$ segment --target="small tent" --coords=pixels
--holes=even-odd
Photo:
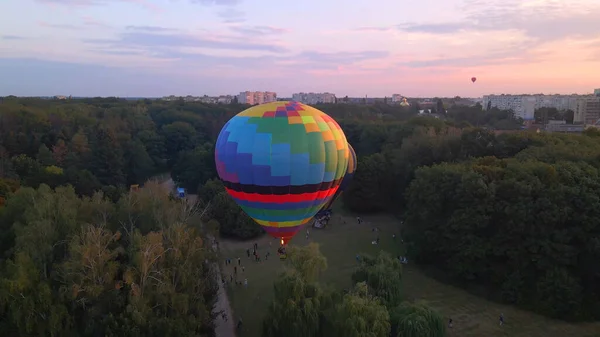
[[[178,197],[183,198],[185,197],[185,189],[183,188],[179,188],[178,186],[177,191],[177,193]]]

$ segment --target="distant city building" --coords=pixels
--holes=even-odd
[[[596,96],[584,96],[576,99],[573,110],[574,112],[574,123],[580,124],[582,123],[588,125],[596,125],[600,118],[600,97]]]
[[[260,104],[277,101],[277,96],[275,92],[266,92],[250,91],[241,92],[238,96],[238,102],[242,104],[249,104],[251,105]]]
[[[296,93],[292,95],[292,100],[307,104],[330,103],[336,103],[336,98],[335,94],[329,93],[306,93],[300,92],[302,93]]]
[[[233,96],[229,95],[225,95],[224,97],[223,95],[218,97],[217,98],[217,103],[222,104],[228,104],[232,103],[233,99]]]
[[[483,102],[482,106],[485,111],[488,107],[493,108],[497,108],[503,110],[512,110],[517,118],[519,117],[525,120],[533,120],[536,104],[536,99],[534,96],[526,95],[487,95],[483,97]]]
[[[169,95],[171,96],[166,96],[162,98],[162,100],[167,101],[174,101],[180,98],[174,95]]]
[[[555,108],[559,110],[573,110],[575,100],[579,98],[579,95],[534,95],[536,102],[535,107],[536,109],[544,107],[551,108]]]
[[[600,97],[600,87],[599,89],[595,89],[594,91],[594,95]]]
[[[391,103],[393,103],[398,104],[402,102],[404,97],[402,95],[398,94],[393,94],[391,98]]]
[[[504,110],[513,110],[516,116],[528,120],[533,119],[535,110],[543,107],[550,108],[555,108],[559,110],[574,110],[578,98],[583,97],[576,95],[484,95],[482,102],[482,106],[485,111],[488,107],[501,109]]]
[[[229,95],[213,96],[208,96],[206,95],[202,96],[198,96],[188,95],[183,97],[179,96],[172,95],[166,96],[161,99],[167,101],[173,101],[182,100],[186,102],[200,102],[210,104],[228,104],[232,103],[234,96]]]

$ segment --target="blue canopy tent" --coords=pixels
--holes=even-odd
[[[185,197],[185,189],[183,188],[179,188],[178,186],[177,191],[178,197],[183,198]]]

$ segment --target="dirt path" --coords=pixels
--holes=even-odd
[[[236,317],[233,317],[232,312],[231,306],[222,280],[222,274],[218,263],[215,263],[214,266],[217,272],[217,276],[219,284],[218,295],[218,299],[216,304],[213,309],[213,313],[219,313],[221,312],[225,314],[225,319],[221,316],[217,317],[215,323],[216,324],[215,331],[217,337],[235,337],[235,331]],[[216,252],[217,248],[216,245],[213,245],[213,248]],[[212,237],[209,238],[213,239]]]
[[[215,262],[214,267],[217,273],[217,279],[219,286],[217,297],[217,302],[212,312],[217,316],[215,320],[215,332],[217,337],[235,337],[235,328],[236,320],[233,316],[231,306],[221,278],[221,274],[219,264]],[[175,191],[175,185],[171,177],[160,184],[163,186],[170,192]],[[187,194],[186,199],[190,202],[195,202],[197,197],[198,196]],[[213,243],[213,250],[217,251],[217,247]],[[209,235],[209,239],[214,242],[214,238]],[[225,318],[220,314],[225,313]]]

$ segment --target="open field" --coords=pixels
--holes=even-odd
[[[426,276],[413,266],[409,265],[404,270],[403,280],[406,298],[425,300],[445,316],[453,318],[454,326],[448,335],[452,337],[498,337],[503,336],[522,337],[600,337],[600,323],[575,325],[548,319],[541,316],[514,308],[487,301],[454,287],[446,285]],[[309,242],[318,242],[321,246],[321,250],[328,260],[328,268],[322,278],[322,282],[340,289],[351,287],[351,275],[356,264],[355,255],[359,253],[375,254],[380,250],[385,250],[396,256],[401,252],[400,243],[392,239],[392,234],[398,230],[398,222],[389,216],[373,216],[364,218],[366,223],[358,226],[354,217],[342,217],[336,214],[332,220],[333,226],[320,230],[311,228],[309,240],[306,240],[305,231],[300,232],[290,244],[303,245]],[[248,279],[248,287],[238,286],[227,286],[233,308],[233,316],[236,321],[240,316],[243,320],[243,328],[238,337],[260,337],[262,318],[272,298],[272,285],[282,265],[276,254],[278,241],[269,237],[264,237],[256,241],[264,262],[257,263],[246,256],[246,249],[251,248],[254,242],[221,242],[222,261],[228,257],[232,259],[232,265],[222,268],[227,277],[233,273],[233,266],[237,264],[236,259],[240,256],[245,272],[238,271],[238,280]],[[380,228],[380,245],[371,245],[377,234],[371,231],[372,225]],[[501,327],[497,324],[500,313],[504,313],[506,324]],[[264,254],[271,250],[271,256],[268,261],[264,261]]]

